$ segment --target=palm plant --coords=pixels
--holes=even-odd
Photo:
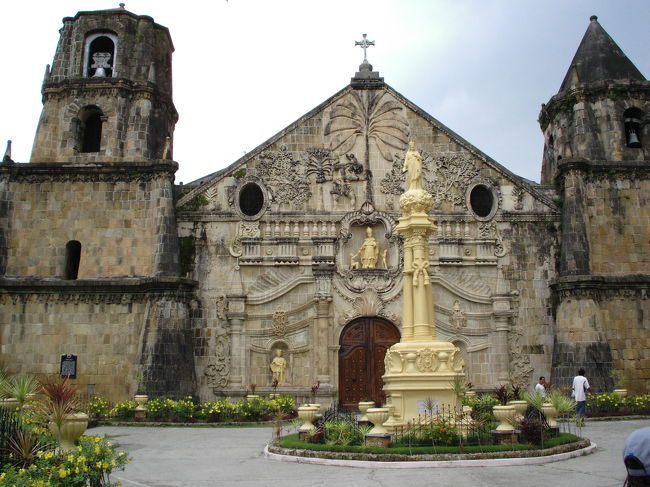
[[[529,405],[535,409],[540,412],[542,411],[542,405],[547,402],[546,398],[537,392],[524,391],[522,394],[523,400],[527,401]]]
[[[39,400],[37,408],[43,415],[48,420],[60,428],[67,416],[74,413],[81,404],[80,397],[76,388],[65,378],[56,377],[42,381],[40,391],[43,397]]]
[[[19,402],[21,406],[26,402],[29,396],[38,392],[39,386],[38,382],[35,377],[23,374],[4,380],[1,386],[3,396],[15,398]]]
[[[556,410],[560,416],[568,415],[574,412],[576,407],[575,401],[571,398],[565,395],[559,390],[552,390],[547,394],[546,398],[546,402],[550,402]]]

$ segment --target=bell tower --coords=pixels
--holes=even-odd
[[[643,353],[637,337],[644,336],[650,305],[646,298],[650,289],[650,211],[647,199],[650,187],[650,84],[599,23],[596,16],[592,16],[586,31],[558,92],[542,109],[539,120],[545,139],[541,183],[555,184],[562,213],[560,258],[557,278],[551,286],[556,298],[556,333],[553,354],[552,381],[560,385],[569,385],[579,366],[585,368],[593,389],[600,391],[612,390],[615,375],[621,375],[621,386],[637,391],[645,390],[650,379],[650,367],[642,365]]]
[[[121,5],[119,9],[79,12],[73,17],[65,17],[52,67],[47,67],[42,87],[43,110],[39,121],[31,156],[31,162],[142,162],[171,157],[171,141],[178,116],[172,100],[172,53],[174,49],[168,29],[155,23],[150,16],[132,14]]]

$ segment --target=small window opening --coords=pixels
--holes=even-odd
[[[470,204],[473,211],[476,215],[483,218],[488,216],[492,212],[494,201],[494,197],[491,190],[487,187],[483,185],[477,185],[471,190],[470,197]]]
[[[641,132],[644,114],[640,109],[634,107],[627,109],[624,113],[624,118],[625,138],[626,146],[630,148],[642,148]]]
[[[113,40],[106,36],[99,36],[90,42],[88,53],[87,77],[113,77],[113,66],[115,47]]]
[[[81,148],[80,152],[86,153],[99,152],[101,145],[102,128],[103,120],[103,115],[100,109],[95,106],[92,106],[83,108],[79,116],[79,135]]]
[[[73,240],[67,243],[66,246],[65,274],[65,279],[70,280],[76,280],[78,276],[79,265],[80,263],[81,245],[79,241]]]
[[[262,190],[257,184],[251,183],[245,185],[240,192],[239,199],[239,205],[242,212],[243,213],[248,216],[255,216],[262,210],[264,203],[264,196]]]

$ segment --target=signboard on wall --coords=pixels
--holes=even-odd
[[[60,375],[71,379],[75,379],[77,374],[77,356],[73,354],[61,354],[60,369]]]

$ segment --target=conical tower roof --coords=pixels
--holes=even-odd
[[[595,15],[590,18],[590,23],[573,59],[570,67],[562,83],[560,92],[579,84],[609,79],[614,80],[626,79],[644,81],[644,77],[641,73],[599,23]]]

